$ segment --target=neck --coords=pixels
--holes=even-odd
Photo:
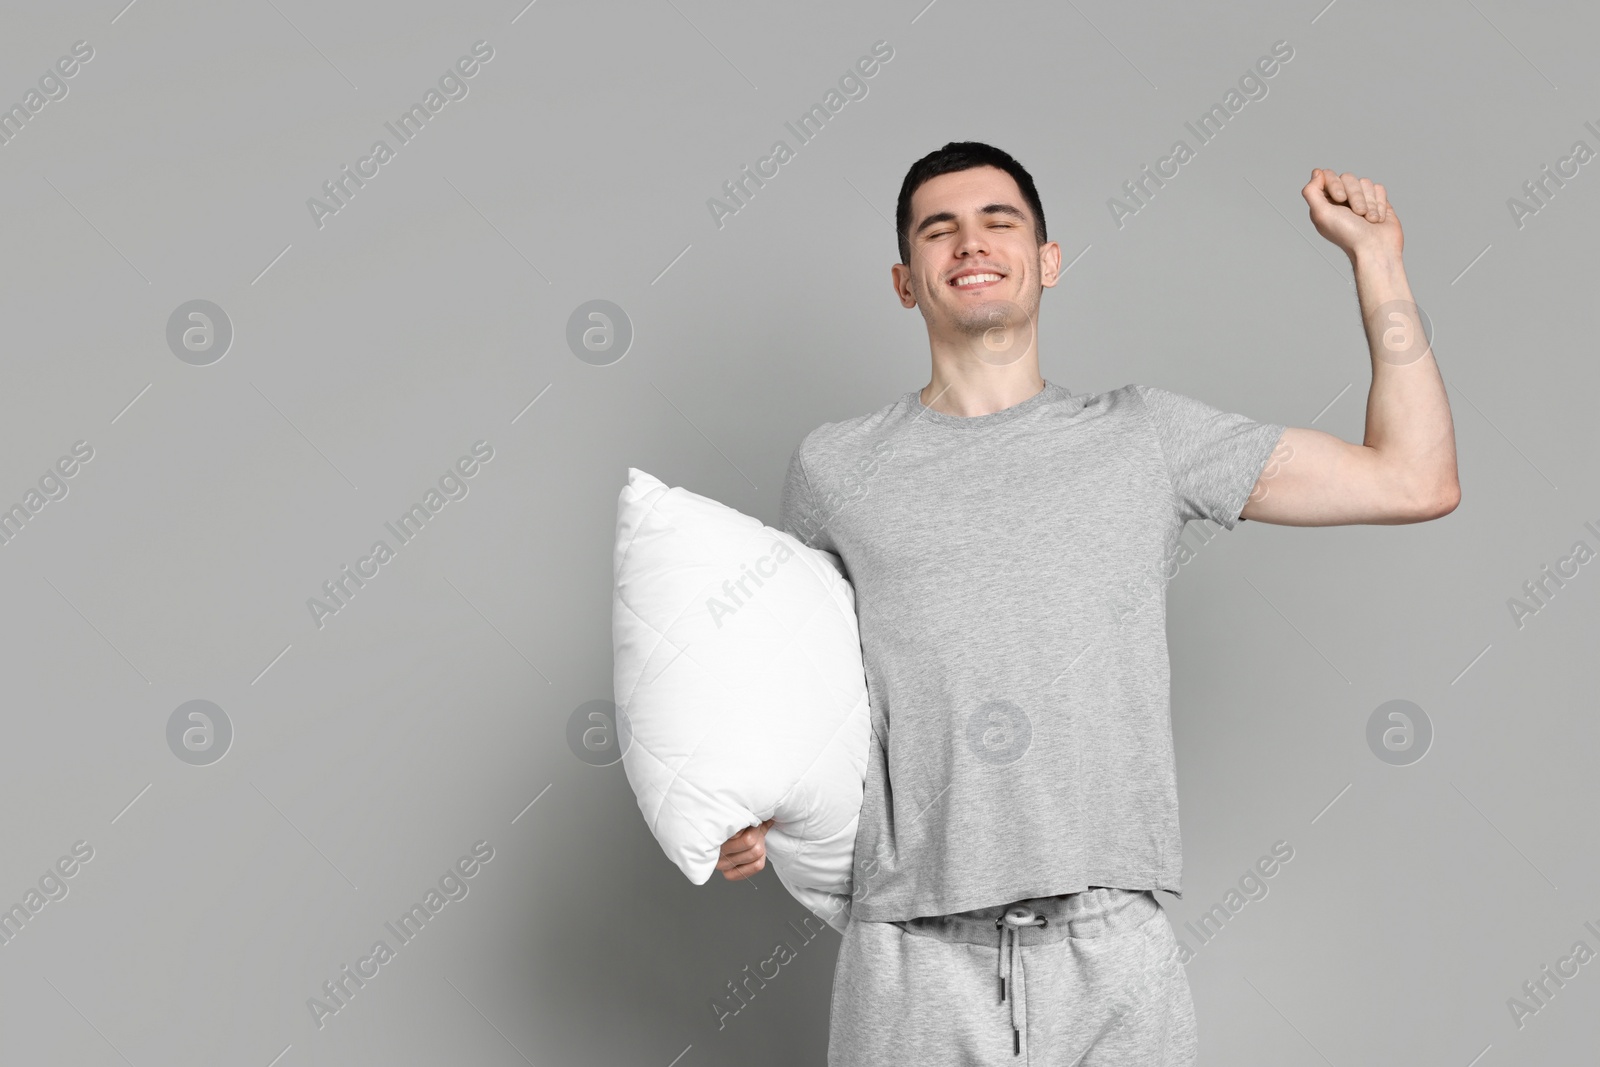
[[[991,414],[1016,405],[1036,395],[1045,388],[1047,382],[1039,375],[1036,359],[1030,358],[1004,367],[983,364],[942,367],[936,359],[930,383],[921,390],[919,398],[925,406],[946,414],[969,417]]]

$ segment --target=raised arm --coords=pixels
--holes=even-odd
[[[1402,524],[1436,519],[1454,510],[1460,499],[1453,427],[1446,392],[1409,288],[1402,261],[1403,233],[1382,184],[1317,168],[1302,191],[1318,232],[1345,251],[1351,261],[1372,361],[1372,383],[1368,395],[1364,441],[1359,445],[1311,428],[1287,427],[1240,514],[1250,520],[1283,525]]]

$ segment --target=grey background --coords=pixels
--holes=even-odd
[[[1042,372],[1077,392],[1155,383],[1239,412],[1361,439],[1369,367],[1346,260],[1311,228],[1299,190],[1317,165],[1382,180],[1405,223],[1411,286],[1429,314],[1456,421],[1464,502],[1445,520],[1413,526],[1297,529],[1247,523],[1203,548],[1169,588],[1186,899],[1162,898],[1180,935],[1280,839],[1295,856],[1189,965],[1205,1064],[1570,1063],[1600,1040],[1594,961],[1519,1029],[1506,1002],[1600,923],[1595,646],[1600,564],[1589,564],[1519,630],[1505,602],[1600,522],[1594,450],[1596,163],[1518,228],[1506,201],[1600,122],[1593,6],[1463,2],[1189,5],[888,3],[757,6],[695,1],[342,4],[111,2],[4,6],[0,103],[15,102],[78,39],[96,54],[0,153],[5,222],[1,271],[0,503],[10,507],[79,439],[95,455],[1,552],[0,905],[11,906],[78,840],[95,854],[0,952],[0,1062],[85,1064],[822,1064],[836,934],[823,932],[721,1031],[708,1004],[806,914],[773,878],[689,885],[649,837],[620,767],[585,764],[565,741],[574,709],[611,696],[610,574],[615,501],[630,464],[774,523],[787,456],[812,426],[877,408],[928,379],[925,329],[890,292],[895,194],[910,162],[950,139],[990,140],[1030,167],[1071,271],[1044,299]],[[468,88],[319,230],[305,204],[479,39],[495,49]],[[1279,39],[1296,51],[1256,100],[1121,229],[1106,202],[1168,147]],[[495,849],[469,886],[320,1030],[306,1004],[480,839]],[[305,604],[480,439],[494,459],[321,630]],[[705,202],[774,141],[880,38],[895,57],[720,230]],[[596,367],[566,347],[568,315],[592,298],[622,306],[635,333],[625,358]],[[1415,701],[1435,731],[1425,759],[1393,767],[1367,747],[1368,716],[1394,698]],[[167,348],[167,317],[196,298],[224,308],[235,334],[221,361],[194,367]],[[235,734],[224,759],[196,767],[167,747],[168,717],[198,698],[224,708]]]

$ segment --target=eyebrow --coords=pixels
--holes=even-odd
[[[997,202],[986,205],[978,210],[981,215],[1008,215],[1023,223],[1027,221],[1026,215],[1019,209],[1011,204]],[[953,212],[945,211],[926,216],[915,228],[913,236],[919,235],[926,229],[939,223],[956,221],[957,217]]]

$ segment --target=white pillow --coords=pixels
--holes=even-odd
[[[869,704],[852,588],[823,552],[714,500],[666,484],[636,468],[628,468],[629,482],[619,495],[614,560],[614,695],[625,770],[647,824],[669,858],[697,885],[711,878],[724,841],[740,830],[775,817],[766,839],[769,861],[790,894],[842,932],[847,921],[854,842],[870,736]]]

